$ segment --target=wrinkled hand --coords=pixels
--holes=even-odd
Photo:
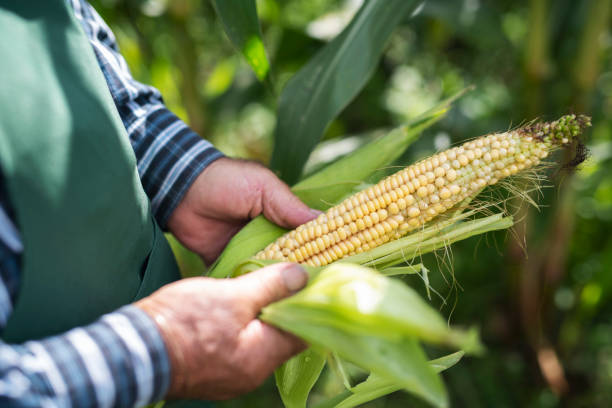
[[[190,278],[168,285],[135,304],[154,319],[160,330],[167,347],[171,363],[171,382],[168,398],[206,399],[214,400],[231,398],[252,390],[262,383],[278,366],[305,347],[299,339],[264,323],[256,318],[262,308],[268,304],[288,296],[303,287],[307,281],[307,273],[296,264],[278,263],[233,280],[219,280],[207,278]]]
[[[316,217],[319,213],[310,209],[291,193],[290,189],[269,170],[261,165],[250,161],[222,158],[209,165],[196,179],[168,221],[168,228],[186,247],[199,254],[208,265],[216,259],[231,237],[251,219],[261,214],[271,221],[283,227],[294,228]]]

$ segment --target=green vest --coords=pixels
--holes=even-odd
[[[101,315],[149,294],[161,286],[179,278],[177,266],[162,232],[153,219],[149,202],[141,185],[132,148],[90,44],[64,0],[0,0],[0,163],[16,215],[24,246],[20,289],[14,311],[3,334],[5,341],[18,342],[60,333],[74,327],[90,323]]]

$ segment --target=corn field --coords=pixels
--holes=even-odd
[[[612,274],[612,241],[607,232],[612,226],[612,43],[612,0],[433,1],[391,0],[210,0],[100,0],[91,2],[112,26],[135,77],[160,88],[169,107],[228,155],[263,161],[291,186],[294,193],[322,215],[293,231],[286,231],[258,216],[240,231],[206,274],[223,279],[250,272],[273,261],[302,262],[311,276],[308,287],[296,295],[267,307],[259,318],[302,337],[311,347],[281,367],[261,389],[219,407],[344,407],[463,406],[612,407]],[[202,274],[203,264],[175,242],[171,242],[184,276]]]

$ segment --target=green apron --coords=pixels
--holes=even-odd
[[[5,177],[24,245],[21,286],[14,311],[3,334],[4,341],[19,342],[59,333],[91,322],[101,315],[149,294],[161,286],[179,278],[177,266],[165,238],[151,215],[150,204],[141,185],[132,148],[90,44],[64,0],[0,0],[0,164]]]

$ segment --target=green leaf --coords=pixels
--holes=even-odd
[[[371,374],[366,380],[341,395],[345,398],[334,397],[329,403],[324,403],[316,406],[315,408],[323,408],[327,407],[342,408],[352,408],[402,389],[402,386],[391,380],[387,379],[375,374]],[[455,365],[463,357],[464,352],[460,351],[437,359],[429,361],[430,366],[438,373],[447,369]]]
[[[263,248],[270,242],[282,235],[286,230],[270,222],[262,216],[258,216],[249,223],[238,233],[234,236],[215,263],[210,267],[208,272],[209,276],[216,278],[225,278],[230,277],[237,266]]]
[[[363,87],[374,71],[389,37],[399,23],[415,5],[416,0],[370,0],[365,2],[350,24],[333,40],[326,45],[301,69],[291,78],[283,90],[279,100],[278,120],[275,132],[275,145],[271,162],[272,168],[280,173],[281,177],[290,184],[295,183],[300,177],[304,165],[309,155],[317,144],[327,126],[357,94]]]
[[[263,43],[261,31],[256,6],[255,0],[212,0],[225,31],[235,48],[242,54],[253,70],[259,80],[263,80],[266,76],[270,68]]]
[[[478,352],[481,346],[474,333],[450,329],[442,316],[419,296],[417,292],[399,280],[386,277],[374,270],[356,265],[341,263],[334,263],[324,268],[310,280],[306,288],[294,295],[266,307],[262,310],[261,319],[301,336],[313,344],[321,344],[317,341],[319,326],[333,327],[352,334],[375,336],[396,340],[405,336],[415,337],[431,343],[444,344],[472,352]],[[295,331],[295,326],[310,328],[304,333]],[[332,347],[332,351],[339,352]]]
[[[275,371],[275,377],[278,390],[282,400],[286,408],[305,408],[310,391],[319,377],[326,360],[319,352],[309,348],[286,362]]]

